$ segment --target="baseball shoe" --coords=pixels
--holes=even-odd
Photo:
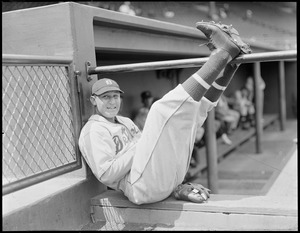
[[[191,183],[187,183],[185,184],[181,184],[177,186],[173,192],[174,197],[179,200],[191,201],[192,202],[198,203],[202,203],[206,201],[210,196],[210,190],[206,188],[200,184]]]
[[[252,52],[249,45],[243,42],[239,35],[238,31],[232,27],[232,25],[229,26],[224,24],[218,23],[216,23],[213,21],[209,22],[197,22],[196,25],[197,29],[198,29],[203,32],[208,39],[209,39],[209,43],[207,45],[210,50],[216,49],[217,48],[225,50],[230,54],[232,58],[234,58],[239,55],[242,54],[248,54]]]
[[[222,137],[223,143],[224,143],[228,145],[231,145],[232,143],[232,141],[228,138],[227,134],[223,133],[225,134],[222,134],[221,139]]]

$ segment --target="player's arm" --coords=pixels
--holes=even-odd
[[[135,153],[135,149],[136,147],[134,146],[120,156],[112,160],[112,162],[109,168],[104,172],[100,178],[100,181],[105,184],[108,185],[118,181],[124,177],[130,170],[132,165],[133,159]]]
[[[105,130],[100,132],[96,131],[91,131],[84,136],[84,140],[83,155],[93,173],[97,178],[101,182],[106,185],[109,185],[120,180],[125,174],[129,172],[131,167],[134,154],[134,150],[129,150],[121,156],[117,157],[115,155],[116,151],[115,144],[113,141],[109,132]]]

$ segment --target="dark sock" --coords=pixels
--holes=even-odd
[[[234,64],[227,64],[225,68],[224,69],[223,75],[215,80],[215,83],[221,87],[224,88],[226,88],[230,82],[239,66],[240,65]],[[224,91],[226,89],[222,90],[218,89],[213,86],[211,86],[204,96],[212,102],[216,102]]]
[[[224,68],[228,62],[231,57],[230,56],[227,51],[219,49],[215,49],[211,54],[208,61],[195,73],[194,78],[193,75],[186,80],[182,85],[186,92],[196,101],[200,101],[209,88],[204,87],[196,78],[200,76],[208,85],[211,85],[215,80],[219,74]]]

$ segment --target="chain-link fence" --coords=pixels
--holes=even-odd
[[[71,82],[69,72],[70,66],[65,64],[60,65],[58,64],[53,65],[43,64],[34,65],[24,64],[9,64],[4,61],[2,67],[2,124],[3,168],[2,181],[3,188],[9,189],[10,191],[18,189],[40,181],[63,173],[58,169],[64,167],[64,173],[68,170],[73,170],[81,166],[79,156],[76,150],[76,138],[74,130],[74,115],[72,108]]]

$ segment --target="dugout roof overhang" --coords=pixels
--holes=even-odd
[[[135,54],[159,54],[196,57],[199,56],[207,56],[210,52],[204,44],[207,43],[207,39],[200,31],[195,28],[156,20],[143,17],[132,16],[113,11],[72,2],[66,2],[57,4],[3,13],[4,21],[6,17],[13,17],[17,15],[27,15],[29,12],[36,21],[45,27],[48,26],[46,21],[49,16],[56,27],[60,24],[64,24],[61,17],[70,22],[71,30],[77,31],[79,36],[93,36],[90,39],[96,51],[106,54],[126,53]],[[252,42],[246,38],[242,38],[245,42],[250,44],[254,52],[276,51],[278,48],[267,44],[256,42]],[[21,25],[10,25],[11,29],[19,26],[31,28],[35,25],[25,24],[29,21],[20,21]],[[40,37],[39,32],[33,32],[28,32],[32,40],[27,42],[33,42]],[[49,28],[40,32],[45,36],[60,31]],[[19,39],[23,39],[22,36],[26,36],[24,31],[21,37],[16,35],[14,42]],[[4,42],[9,43],[5,38],[4,33]],[[87,33],[90,28],[94,29]],[[21,31],[15,30],[16,34]],[[72,36],[73,41],[77,39]],[[9,33],[14,33],[10,29]],[[7,29],[4,24],[4,30]],[[14,24],[18,23],[14,20]],[[43,46],[38,44],[35,46]],[[66,31],[70,30],[66,28]]]

